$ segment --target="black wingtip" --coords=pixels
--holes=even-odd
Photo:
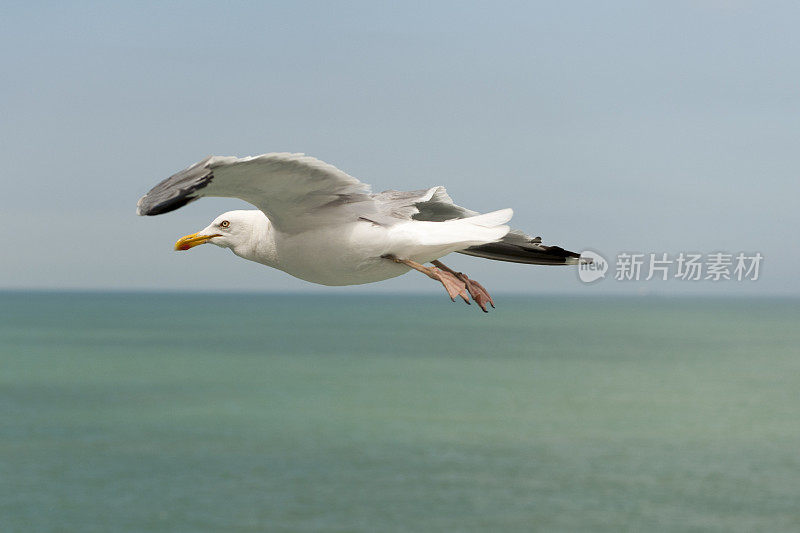
[[[213,180],[214,176],[210,166],[211,156],[202,161],[167,178],[154,187],[143,197],[139,201],[137,205],[137,213],[141,216],[154,216],[174,211],[199,198],[195,193],[205,187]]]
[[[152,206],[144,208],[139,208],[138,214],[142,216],[154,216],[164,214],[178,209],[197,199],[197,197],[187,196],[176,197]]]
[[[558,246],[547,246],[541,245],[525,246],[499,241],[470,247],[464,250],[460,250],[459,253],[495,260],[527,264],[546,265],[562,265],[575,264],[569,259],[581,257],[577,253],[566,250]]]
[[[579,258],[580,254],[564,249],[558,246],[546,246],[547,253],[557,256]]]

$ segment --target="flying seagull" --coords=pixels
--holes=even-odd
[[[186,250],[207,242],[230,250],[240,257],[272,267],[309,282],[335,286],[371,283],[399,276],[413,269],[441,283],[453,302],[457,296],[469,303],[470,296],[486,313],[488,304],[494,307],[493,299],[480,283],[445,266],[439,259],[453,252],[495,260],[541,265],[569,265],[579,263],[580,255],[556,246],[543,246],[540,237],[533,238],[506,225],[514,213],[510,208],[483,214],[456,205],[442,186],[407,192],[392,190],[374,194],[368,185],[322,161],[299,153],[269,153],[250,157],[210,156],[162,181],[138,201],[137,214],[149,216],[170,212],[204,196],[241,198],[259,209],[230,211],[220,215],[207,227],[176,241],[175,250]]]

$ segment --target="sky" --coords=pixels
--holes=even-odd
[[[278,151],[304,152],[328,162],[381,190],[446,186],[456,203],[481,211],[514,207],[513,226],[574,251],[594,250],[610,261],[606,279],[582,284],[574,268],[534,267],[453,256],[446,261],[498,293],[800,295],[800,253],[796,245],[800,118],[800,4],[792,2],[700,1],[694,2],[101,2],[6,2],[1,16],[0,153],[3,163],[0,199],[4,242],[0,252],[0,289],[343,291],[433,292],[430,280],[415,273],[355,289],[318,287],[206,245],[184,253],[171,251],[176,238],[203,228],[222,211],[248,207],[238,200],[204,199],[163,217],[136,217],[136,200],[160,180],[208,155],[250,155]],[[758,281],[618,281],[613,278],[618,254],[623,253],[759,253],[763,255]]]

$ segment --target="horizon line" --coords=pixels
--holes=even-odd
[[[150,294],[197,295],[266,296],[270,295],[293,296],[309,296],[325,298],[336,297],[355,297],[359,296],[382,297],[412,296],[417,297],[438,297],[440,294],[418,291],[379,291],[361,290],[344,293],[317,292],[313,290],[261,290],[249,291],[242,289],[134,288],[130,289],[114,288],[8,288],[0,287],[0,294],[114,294],[123,295]],[[754,294],[701,292],[697,293],[681,292],[677,293],[655,292],[631,293],[616,292],[612,293],[540,292],[518,293],[498,291],[494,295],[509,298],[541,297],[552,298],[576,298],[597,299],[601,298],[660,299],[704,298],[719,299],[800,299],[800,294],[787,294],[759,293]]]

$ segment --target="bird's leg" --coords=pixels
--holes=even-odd
[[[422,273],[435,280],[439,281],[445,288],[452,301],[455,301],[456,296],[460,296],[467,304],[470,304],[465,282],[460,279],[449,269],[445,271],[434,267],[427,267],[419,263],[406,259],[401,259],[393,255],[384,255],[383,258],[391,260],[397,263],[401,263]]]
[[[488,312],[486,305],[487,302],[494,308],[495,306],[491,297],[484,287],[481,284],[474,280],[469,279],[466,275],[460,272],[456,272],[437,260],[435,260],[431,263],[443,271],[452,275],[463,282],[473,299],[481,308],[484,312]]]

